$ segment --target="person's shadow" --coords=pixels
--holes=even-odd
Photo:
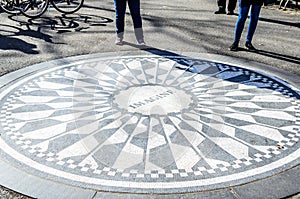
[[[18,38],[5,36],[0,35],[0,49],[3,50],[13,50],[20,51],[27,54],[36,54],[40,53],[34,49],[38,47],[37,46],[33,44],[31,44]]]
[[[261,50],[260,50],[253,52],[255,53],[266,56],[285,61],[293,63],[298,64],[300,65],[300,57],[295,57],[287,55],[271,52],[262,50]]]
[[[288,55],[286,55],[278,53],[267,51],[258,49],[255,51],[250,51],[244,48],[240,47],[239,46],[238,51],[246,51],[252,53],[254,53],[269,57],[276,59],[277,59],[288,62],[296,64],[299,64],[300,66],[300,57],[296,57]]]
[[[293,63],[298,64],[300,65],[300,57],[296,57],[282,54],[257,49],[257,51],[248,51],[247,49],[240,47],[239,46],[238,51],[247,51],[249,52],[258,54],[285,61]],[[178,54],[164,50],[158,49],[150,46],[144,45],[146,46],[140,46],[132,43],[126,42],[124,42],[124,45],[128,45],[139,49],[142,50],[155,54],[165,56],[163,55],[174,56],[179,56]]]
[[[27,54],[38,54],[39,52],[37,49],[36,51],[37,45],[29,43],[26,41],[19,38],[19,36],[23,36],[33,38],[40,39],[44,41],[49,43],[53,43],[52,38],[53,37],[49,35],[44,33],[38,28],[38,30],[31,30],[30,26],[25,24],[26,25],[22,24],[20,25],[26,26],[25,29],[18,27],[12,26],[10,25],[0,24],[3,27],[1,31],[5,34],[0,34],[0,50],[13,50],[20,51]]]

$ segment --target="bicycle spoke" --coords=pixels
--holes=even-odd
[[[83,0],[52,0],[52,2],[51,2],[54,8],[63,13],[64,13],[68,14],[73,13],[77,11],[81,8],[83,4]]]
[[[35,18],[41,16],[46,10],[48,6],[48,0],[30,0],[26,2],[22,2],[23,4],[23,10],[20,11],[26,16],[31,18]]]
[[[12,0],[0,0],[0,6],[4,12],[11,14],[19,14],[20,12],[17,8],[16,10],[16,6],[14,1]]]

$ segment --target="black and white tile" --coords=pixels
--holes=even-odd
[[[0,90],[1,102],[0,121],[1,127],[0,150],[28,168],[29,172],[40,171],[51,176],[56,176],[56,180],[64,179],[84,187],[95,187],[100,190],[111,190],[161,193],[162,192],[184,192],[188,189],[195,190],[206,190],[216,185],[218,187],[229,184],[243,183],[253,180],[253,176],[262,175],[299,159],[300,115],[300,98],[298,90],[277,79],[259,72],[227,64],[181,56],[133,55],[118,57],[94,57],[59,65],[55,67],[38,71],[33,75],[28,75],[5,86]]]

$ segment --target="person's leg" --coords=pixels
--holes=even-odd
[[[233,14],[236,7],[237,1],[238,0],[229,0],[227,10],[228,8],[228,14]]]
[[[250,7],[251,6],[239,6],[239,13],[235,28],[234,36],[234,40],[233,44],[229,47],[229,50],[233,51],[237,51],[242,32],[244,28],[245,22],[247,18]]]
[[[224,14],[227,12],[225,11],[226,5],[226,0],[217,0],[218,10],[214,12],[216,13],[214,14]]]
[[[142,20],[140,12],[140,0],[128,0],[128,4],[130,11],[130,12],[133,22],[135,30],[137,28],[142,28]]]
[[[252,39],[256,29],[258,23],[260,11],[261,10],[261,6],[257,5],[252,5],[251,9],[249,25],[248,26],[248,30],[246,38],[246,42],[249,43],[253,42],[252,41]]]
[[[219,9],[224,10],[225,10],[226,6],[226,0],[217,0],[217,2]]]
[[[116,33],[119,34],[123,34],[124,32],[124,24],[125,18],[126,4],[126,0],[114,0],[115,10],[116,26]]]
[[[240,40],[242,32],[244,28],[245,22],[247,18],[250,7],[251,6],[245,6],[241,7],[240,5],[239,9],[239,13],[235,28],[234,41],[238,43]]]
[[[144,38],[142,26],[142,20],[140,12],[140,0],[128,0],[128,4],[130,11],[133,22],[135,34],[138,44],[144,45]]]

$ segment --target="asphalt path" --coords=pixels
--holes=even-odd
[[[213,14],[217,7],[215,2],[210,0],[188,0],[184,2],[177,0],[172,1],[162,0],[141,1],[143,23],[147,45],[160,49],[178,52],[194,52],[219,54],[242,58],[280,68],[293,73],[300,74],[299,66],[300,62],[300,18],[299,11],[294,14],[282,12],[272,6],[264,7],[261,13],[260,20],[252,43],[261,51],[257,53],[251,53],[244,50],[237,52],[229,52],[228,48],[233,40],[234,29],[237,16],[219,15]],[[75,14],[64,17],[52,7],[40,18],[32,21],[22,16],[10,16],[1,12],[0,33],[0,75],[34,64],[64,57],[103,52],[133,51],[140,50],[133,46],[114,46],[115,37],[114,8],[113,1],[105,0],[86,0],[84,7]],[[126,20],[125,41],[135,43],[131,19],[128,13]],[[241,48],[245,41],[246,25],[241,42]]]

